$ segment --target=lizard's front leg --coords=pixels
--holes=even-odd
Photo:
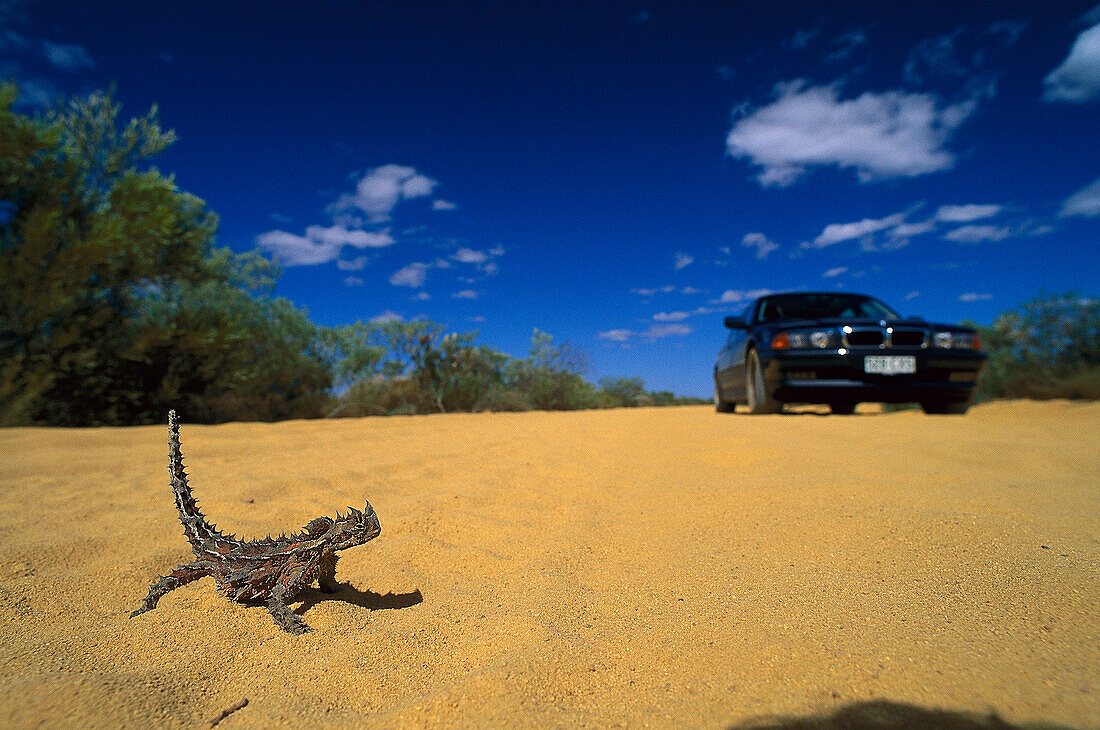
[[[279,580],[272,589],[267,603],[267,607],[277,625],[285,631],[299,636],[312,630],[298,615],[287,606],[287,601],[293,600],[302,587],[301,583],[306,573],[304,566],[296,566],[290,568]]]
[[[338,556],[335,553],[321,558],[318,575],[318,582],[321,592],[329,594],[337,592],[339,585],[336,581],[335,575]]]
[[[178,567],[168,576],[162,577],[151,586],[148,594],[141,607],[130,614],[130,619],[155,608],[160,598],[175,589],[202,577],[211,574],[215,566],[211,563],[204,561],[196,561]]]

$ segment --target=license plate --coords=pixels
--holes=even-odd
[[[864,372],[872,374],[890,375],[901,374],[912,374],[916,372],[916,356],[907,356],[865,356],[864,361]]]

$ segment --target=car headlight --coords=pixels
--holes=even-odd
[[[973,333],[941,331],[937,331],[933,335],[932,339],[934,347],[945,349],[980,349],[980,341],[977,335]]]
[[[818,329],[793,330],[777,334],[772,341],[772,349],[827,349],[839,346],[839,337],[835,330],[827,329]]]

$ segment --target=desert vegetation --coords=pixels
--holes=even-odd
[[[583,351],[535,329],[527,357],[515,358],[477,342],[477,332],[454,333],[436,322],[393,320],[324,327],[312,322],[304,309],[271,294],[280,272],[276,263],[255,252],[240,254],[216,245],[217,215],[149,163],[176,139],[159,125],[156,107],[121,126],[118,105],[110,92],[93,93],[31,116],[15,111],[16,85],[0,85],[0,425],[121,425],[159,422],[173,406],[191,422],[209,422],[467,411],[562,410],[703,402],[665,392],[648,392],[639,378],[606,378],[591,384]],[[1100,317],[1097,300],[1066,294],[1034,300],[980,329],[992,360],[979,390],[982,397],[1099,397],[1100,389]]]
[[[156,108],[122,126],[112,93],[95,93],[31,117],[12,110],[18,88],[10,84],[0,87],[0,425],[117,425],[159,422],[171,406],[195,422],[482,410],[569,409],[680,403],[671,393],[647,393],[641,380],[630,378],[588,383],[584,354],[536,329],[528,358],[514,358],[476,343],[477,332],[447,333],[442,325],[428,321],[361,322],[339,327],[321,327],[290,301],[270,295],[280,273],[276,263],[255,253],[238,254],[215,244],[218,218],[201,199],[178,189],[173,179],[150,166],[149,161],[176,140],[174,133],[160,128]]]

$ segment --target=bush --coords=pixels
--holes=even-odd
[[[1100,398],[1100,301],[1067,293],[1060,295],[1039,297],[1026,303],[1016,310],[1000,314],[991,326],[978,328],[990,357],[977,390],[977,398],[1020,397],[1041,399],[1056,398]]]

